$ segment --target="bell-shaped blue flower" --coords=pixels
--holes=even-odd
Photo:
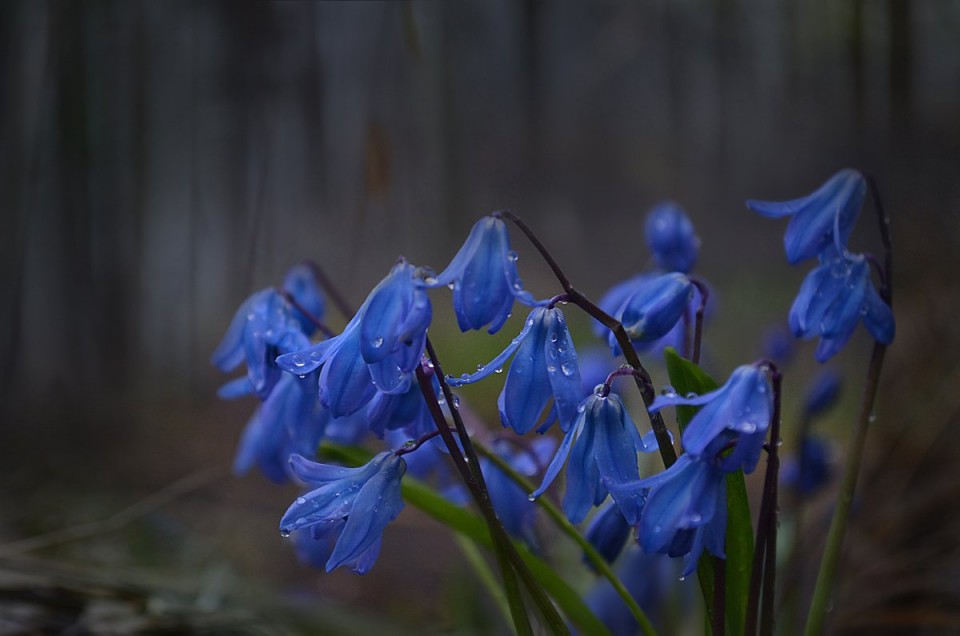
[[[376,557],[384,527],[398,515],[403,506],[401,494],[401,479],[406,469],[405,460],[390,451],[380,453],[364,466],[355,469],[312,462],[298,455],[291,456],[290,461],[294,474],[303,481],[318,487],[298,498],[281,518],[280,530],[285,536],[302,529],[315,528],[315,537],[319,539],[335,536],[335,545],[326,563],[326,570],[330,571],[342,565],[351,565],[359,574],[367,571]]]
[[[517,254],[511,250],[508,232],[504,221],[493,216],[486,216],[474,225],[466,241],[445,270],[437,276],[433,286],[453,285],[453,305],[461,331],[478,330],[489,324],[488,332],[492,334],[499,330],[511,314],[515,298],[528,305],[532,305],[535,301],[530,293],[524,290],[516,268]]]
[[[664,554],[674,557],[687,555],[683,576],[687,576],[696,569],[698,559],[705,548],[716,557],[725,558],[724,547],[726,524],[726,507],[725,474],[713,459],[700,460],[685,453],[668,469],[651,477],[631,482],[608,482],[609,490],[626,517],[627,521],[638,528],[638,541],[644,552]]]
[[[474,374],[448,378],[448,383],[455,387],[476,382],[503,368],[510,357],[516,354],[508,372],[498,403],[502,423],[523,435],[536,427],[552,397],[553,407],[538,430],[543,431],[559,418],[562,428],[566,431],[577,414],[577,407],[583,396],[577,355],[562,312],[559,308],[536,307],[531,311],[520,333],[502,353]]]
[[[409,388],[403,393],[390,394],[379,392],[367,406],[366,415],[371,431],[382,439],[386,431],[403,430],[411,438],[415,439],[434,430],[435,424],[419,385],[413,378],[409,383]],[[434,379],[434,390],[436,395],[440,395],[439,384]],[[435,438],[438,445],[443,445],[441,438]]]
[[[313,269],[308,264],[300,264],[291,268],[284,278],[283,289],[290,294],[299,306],[310,315],[306,314],[297,307],[292,307],[292,313],[300,323],[303,330],[308,336],[314,332],[317,326],[315,321],[323,318],[326,307],[326,301],[318,283]]]
[[[773,398],[767,371],[762,367],[746,365],[736,369],[724,385],[713,391],[700,395],[681,396],[671,391],[658,397],[648,410],[655,412],[667,406],[685,405],[702,407],[687,425],[682,437],[682,442],[685,453],[696,459],[710,460],[730,442],[735,442],[732,451],[719,462],[723,469],[731,472],[742,468],[746,474],[755,470],[772,416]]]
[[[503,526],[511,536],[524,540],[530,545],[536,545],[534,526],[538,506],[528,498],[528,493],[491,461],[481,458],[481,466],[493,506]],[[543,437],[533,441],[528,448],[520,448],[503,439],[497,440],[492,444],[492,449],[515,470],[526,477],[532,477],[540,473],[556,447],[555,441],[549,437]]]
[[[538,497],[550,486],[569,458],[566,474],[566,490],[563,501],[563,508],[571,522],[578,523],[585,518],[591,507],[601,504],[608,494],[607,483],[620,483],[634,480],[638,473],[637,452],[651,452],[658,448],[653,431],[642,437],[626,410],[620,397],[615,394],[603,395],[600,386],[598,392],[591,394],[577,407],[578,415],[568,431],[546,472],[542,484],[531,496]]]
[[[316,378],[302,380],[285,373],[274,389],[253,415],[244,432],[235,457],[233,469],[236,474],[246,474],[255,464],[267,478],[280,484],[288,480],[289,464],[288,459],[292,453],[309,454],[314,453],[322,437],[330,414],[322,407],[314,389]]]
[[[692,271],[697,261],[700,242],[695,233],[693,225],[683,209],[677,204],[669,201],[660,203],[653,208],[647,218],[645,225],[646,242],[652,253],[657,267],[663,271],[687,274]]]
[[[598,303],[601,308],[622,323],[630,339],[640,346],[649,345],[669,334],[678,324],[694,294],[694,286],[684,274],[678,273],[658,274],[640,274],[611,288]],[[599,336],[606,335],[611,348],[616,354],[620,349],[612,335],[602,325],[595,330]]]
[[[614,562],[621,552],[629,536],[631,527],[627,522],[616,502],[612,502],[600,509],[591,521],[586,530],[585,537],[603,558],[609,563]]]
[[[806,339],[819,336],[821,339],[815,354],[817,361],[824,362],[840,351],[850,338],[861,319],[874,339],[884,345],[891,344],[895,334],[895,322],[891,308],[880,296],[870,278],[869,264],[865,257],[831,248],[821,254],[821,265],[810,272],[803,282],[789,314],[789,324],[795,336]]]
[[[276,362],[280,368],[291,373],[302,375],[321,367],[319,389],[321,400],[337,418],[354,413],[371,401],[378,391],[390,394],[406,393],[410,388],[411,373],[419,363],[424,349],[427,328],[432,317],[432,308],[423,283],[414,267],[404,261],[394,266],[390,273],[372,292],[341,334],[312,346],[279,357]]]
[[[264,401],[282,375],[274,362],[277,355],[306,347],[310,342],[292,311],[291,305],[275,289],[265,289],[249,297],[237,311],[223,339],[212,355],[211,362],[222,371],[229,372],[245,361],[247,366],[247,377],[227,383],[220,391],[221,397],[230,398],[252,393]]]
[[[851,168],[839,171],[813,193],[797,199],[780,202],[748,200],[746,205],[754,211],[771,218],[791,216],[784,239],[787,260],[792,264],[815,257],[837,240],[841,245],[846,245],[866,194],[866,182],[862,174]]]

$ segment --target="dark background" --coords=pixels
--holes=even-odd
[[[843,166],[875,175],[893,226],[898,337],[889,355],[833,619],[838,630],[958,630],[960,503],[956,423],[960,420],[956,273],[960,259],[960,4],[943,0],[569,2],[495,0],[486,2],[9,2],[0,7],[0,466],[0,565],[14,590],[58,589],[70,617],[136,601],[138,621],[158,596],[191,620],[235,620],[281,632],[301,619],[312,625],[375,603],[362,618],[439,629],[463,624],[470,588],[456,547],[434,523],[407,512],[387,533],[383,556],[370,576],[317,575],[301,567],[277,535],[275,523],[297,490],[273,487],[255,474],[236,481],[228,473],[234,446],[253,404],[215,401],[221,377],[207,362],[236,307],[252,291],[279,282],[289,265],[313,257],[357,304],[401,253],[416,263],[443,268],[477,217],[507,206],[528,220],[584,292],[593,297],[648,263],[641,222],[652,203],[670,197],[687,208],[703,242],[699,273],[715,285],[719,307],[707,331],[709,366],[719,376],[759,355],[759,334],[783,318],[807,267],[789,268],[782,256],[782,224],[750,214],[745,198],[785,199],[805,194]],[[842,406],[821,431],[845,444],[869,343],[861,333],[835,363],[848,377]],[[471,335],[462,346],[444,324],[448,303],[438,295],[437,335],[457,368],[477,363],[470,347],[493,351]],[[524,280],[540,297],[555,293],[553,281],[516,234]],[[790,405],[815,367],[809,346],[786,376]],[[856,249],[880,249],[870,203],[851,242]],[[84,591],[93,580],[105,590],[95,601]]]

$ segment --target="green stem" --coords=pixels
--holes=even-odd
[[[555,504],[545,497],[540,497],[535,500],[544,510],[558,528],[578,545],[598,572],[608,580],[630,610],[645,636],[655,636],[656,631],[649,619],[603,557],[567,518]],[[504,460],[491,450],[474,441],[474,446],[478,452],[493,463],[516,484],[529,493],[535,490],[536,486],[515,470]]]
[[[861,402],[860,410],[849,455],[840,487],[837,501],[817,579],[804,633],[807,636],[817,636],[823,633],[825,618],[833,583],[835,579],[844,538],[848,522],[869,425],[873,418],[871,414],[875,400],[886,347],[879,343],[875,343],[871,357]]]
[[[492,571],[474,542],[459,534],[454,534],[454,538],[464,556],[483,586],[488,592],[504,619],[509,625],[512,621],[512,616],[506,596],[500,587]]]

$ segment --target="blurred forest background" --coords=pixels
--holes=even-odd
[[[367,577],[304,569],[277,533],[277,521],[297,489],[229,475],[234,446],[254,404],[216,401],[221,376],[207,362],[238,304],[253,291],[279,282],[289,266],[313,257],[357,304],[400,255],[442,269],[479,216],[509,206],[537,231],[581,289],[593,297],[648,264],[641,226],[649,206],[668,197],[686,207],[703,242],[698,272],[715,286],[719,306],[706,333],[710,370],[719,376],[759,355],[759,333],[783,320],[806,268],[787,267],[782,254],[783,225],[748,213],[744,198],[786,199],[809,192],[841,167],[856,167],[876,176],[893,226],[898,337],[889,355],[833,619],[835,632],[960,631],[960,478],[958,474],[960,253],[960,3],[944,0],[787,0],[351,2],[83,2],[6,1],[0,8],[0,462],[0,633],[18,633],[13,625],[84,625],[253,633],[454,631],[487,619],[455,544],[434,523],[409,511],[387,530],[381,561]],[[837,361],[848,379],[841,409],[821,430],[845,444],[869,344],[862,333]],[[455,368],[467,368],[496,348],[477,336],[454,337],[447,300],[438,295],[437,337]],[[556,286],[518,234],[513,236],[526,286],[543,298]],[[857,249],[880,249],[869,202],[852,242]],[[809,346],[785,378],[796,396],[815,367]],[[577,318],[582,341],[590,340],[587,321]],[[473,405],[495,423],[491,404]]]

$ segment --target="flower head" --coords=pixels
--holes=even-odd
[[[748,200],[746,205],[754,211],[771,218],[792,216],[784,238],[787,260],[792,264],[815,257],[837,240],[845,246],[866,194],[866,182],[862,174],[852,169],[846,169],[838,172],[813,193],[797,199],[780,202]]]
[[[474,374],[448,378],[449,384],[454,387],[476,382],[503,368],[507,361],[516,354],[508,372],[498,403],[502,423],[523,435],[536,427],[552,397],[553,407],[540,428],[541,432],[558,419],[565,432],[576,415],[577,405],[583,396],[577,355],[562,312],[559,308],[536,307],[530,313],[521,332],[501,354]]]
[[[730,442],[735,442],[732,451],[719,462],[724,470],[731,472],[742,468],[746,474],[755,469],[772,416],[773,406],[773,397],[767,372],[762,366],[746,365],[736,369],[725,384],[716,390],[700,395],[680,396],[672,391],[658,397],[650,407],[651,413],[667,406],[681,405],[702,407],[687,425],[682,437],[684,452],[696,459],[711,460]]]
[[[291,268],[284,277],[283,289],[293,297],[299,307],[306,311],[309,315],[297,307],[292,307],[292,314],[300,323],[305,334],[311,335],[316,328],[316,319],[322,318],[325,312],[326,304],[324,297],[317,282],[314,271],[308,264],[300,264]]]
[[[231,371],[245,361],[247,366],[247,376],[226,385],[221,389],[220,396],[230,398],[252,393],[264,401],[282,375],[274,362],[277,355],[309,346],[309,340],[291,306],[282,295],[273,289],[265,289],[249,297],[238,309],[223,339],[212,355],[211,362],[223,372]]]
[[[650,452],[658,448],[653,432],[641,437],[618,395],[599,391],[587,397],[577,408],[578,414],[546,471],[542,484],[531,496],[538,497],[550,486],[569,458],[566,474],[566,491],[563,501],[563,509],[572,522],[577,523],[583,520],[592,506],[599,505],[608,496],[608,483],[622,483],[635,479],[638,472],[636,452]]]
[[[402,458],[390,451],[380,453],[363,467],[349,468],[316,463],[297,455],[290,457],[291,467],[295,475],[308,484],[318,487],[298,498],[282,517],[280,524],[281,534],[288,535],[296,530],[313,529],[315,539],[334,540],[334,546],[326,564],[326,570],[330,571],[342,565],[350,565],[359,573],[365,573],[376,559],[383,530],[399,513],[403,506],[400,485],[406,466]]]
[[[289,456],[294,453],[307,454],[314,452],[322,437],[330,414],[322,408],[313,387],[316,380],[303,380],[284,373],[274,389],[250,419],[241,439],[234,462],[233,470],[237,474],[245,474],[256,464],[265,476],[277,483],[287,482],[289,476]]]
[[[474,225],[467,239],[446,269],[436,277],[435,286],[453,285],[453,305],[461,331],[480,329],[489,324],[488,332],[492,334],[500,329],[511,314],[515,298],[528,305],[533,304],[534,300],[530,293],[524,290],[516,268],[517,254],[511,250],[506,224],[499,217],[486,216]]]
[[[695,234],[693,225],[682,208],[674,202],[662,202],[653,208],[647,218],[645,226],[645,232],[647,244],[653,254],[657,267],[666,272],[677,272],[688,274],[697,262],[700,241]]]
[[[628,522],[638,527],[638,541],[644,552],[666,554],[672,557],[687,555],[684,577],[696,570],[697,561],[705,548],[714,555],[725,559],[724,544],[726,525],[726,496],[724,471],[711,459],[701,460],[685,453],[668,469],[651,477],[631,482],[609,482],[608,487]]]
[[[631,526],[627,522],[619,507],[614,501],[602,508],[594,516],[586,530],[585,537],[603,558],[609,563],[614,562],[622,550],[630,533]]]
[[[411,373],[420,362],[432,313],[431,304],[415,267],[403,261],[395,265],[387,277],[377,285],[342,333],[325,341],[279,357],[276,362],[280,368],[291,373],[302,375],[322,367],[319,378],[319,390],[322,403],[330,409],[334,417],[350,415],[369,403],[379,391],[390,394],[405,393],[410,389]]]
[[[874,339],[884,345],[891,344],[895,334],[895,322],[891,308],[880,296],[871,281],[868,260],[862,255],[854,255],[831,247],[821,254],[821,265],[810,272],[804,280],[790,311],[789,324],[795,336],[806,339],[819,336],[821,339],[815,354],[818,361],[824,362],[840,351],[850,338],[861,319]]]

